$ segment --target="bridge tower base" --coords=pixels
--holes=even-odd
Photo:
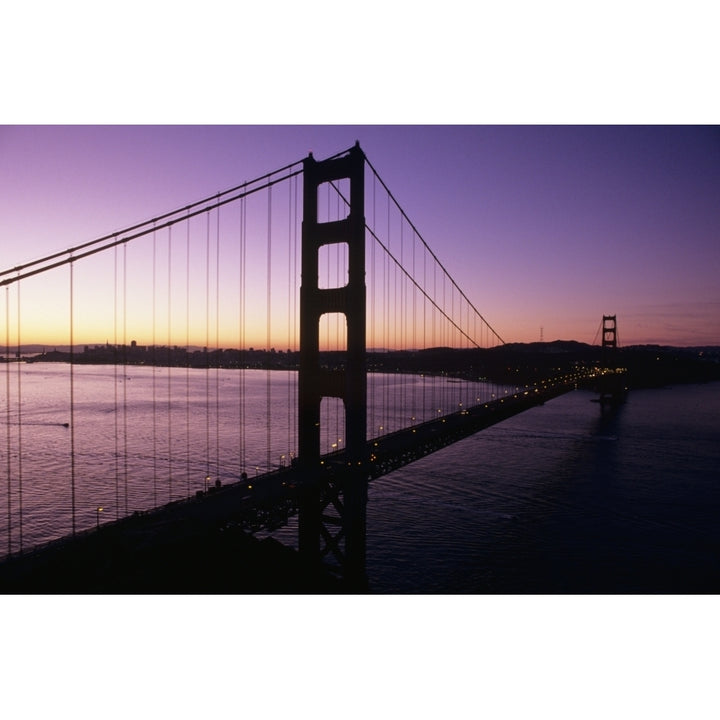
[[[365,273],[364,155],[357,143],[346,155],[318,162],[310,154],[304,161],[302,248],[300,301],[300,356],[298,400],[298,465],[303,476],[299,511],[299,549],[306,562],[315,565],[328,556],[336,562],[349,588],[360,589],[366,585],[365,563],[367,484],[365,465],[366,439],[366,296]],[[345,410],[345,449],[337,462],[321,461],[321,402],[324,396],[342,398]],[[331,370],[321,366],[319,327],[321,316],[327,313],[341,313],[345,315],[347,326],[345,360],[343,368]],[[335,288],[319,288],[319,255],[321,246],[346,243],[348,251],[347,285]],[[328,222],[318,221],[318,189],[321,185],[349,178],[350,186],[349,212],[344,219]]]

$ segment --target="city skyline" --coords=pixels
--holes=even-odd
[[[617,314],[620,344],[705,345],[720,343],[720,294],[716,280],[720,265],[718,190],[720,186],[720,134],[715,127],[628,126],[5,126],[0,128],[0,244],[5,269],[52,252],[68,248],[227,189],[313,153],[320,160],[359,141],[368,158],[426,242],[469,299],[506,342],[569,340],[593,343],[603,314]],[[171,314],[160,299],[153,312],[153,327],[119,328],[107,301],[95,318],[77,318],[77,343],[93,343],[134,338],[141,344],[162,344],[171,333],[175,345],[187,335],[185,310]],[[33,309],[32,287],[22,293],[22,342],[67,344],[67,311],[56,301],[52,311]],[[216,308],[202,310],[203,297],[191,302],[196,328],[189,344],[229,347],[242,345],[238,327],[224,328],[220,294]],[[90,263],[87,270],[76,270],[77,307],[89,308],[108,284]],[[291,347],[296,343],[283,328],[272,338],[262,317],[254,328],[248,323],[245,345]],[[146,267],[157,254],[158,276],[164,274],[165,235],[133,252],[132,263]],[[274,300],[285,312],[294,313],[296,299],[278,293],[282,283],[273,281]],[[127,297],[138,294],[138,305],[150,306],[131,277]],[[237,252],[212,228],[223,248],[223,261]],[[67,293],[67,276],[57,281],[59,297]],[[36,292],[50,296],[51,284],[45,279]],[[259,238],[257,268],[264,263]],[[286,278],[289,266],[276,272]]]

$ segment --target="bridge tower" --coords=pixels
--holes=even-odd
[[[367,400],[366,358],[365,218],[364,213],[364,154],[357,143],[346,155],[317,162],[311,153],[304,161],[302,244],[300,303],[300,357],[298,399],[298,464],[303,478],[299,511],[299,548],[307,563],[316,564],[331,552],[339,565],[345,581],[356,587],[365,584],[367,477],[365,468]],[[342,398],[345,411],[345,447],[341,462],[321,462],[321,402],[324,396]],[[347,327],[344,368],[332,370],[321,367],[319,327],[321,316],[327,313],[341,313],[345,315]],[[319,288],[319,254],[321,246],[345,243],[348,249],[347,285],[335,288]],[[349,214],[343,219],[327,222],[318,221],[318,189],[322,184],[349,178],[350,186]]]
[[[605,316],[604,314],[602,321],[603,321],[602,332],[603,335],[602,340],[602,345],[603,353],[605,353],[608,348],[617,348],[617,335],[616,331],[617,329],[616,316]]]
[[[626,392],[625,383],[625,374],[617,366],[617,320],[616,315],[603,315],[602,322],[602,343],[601,360],[605,373],[599,379],[598,388],[601,407],[608,405],[616,405],[624,400]]]

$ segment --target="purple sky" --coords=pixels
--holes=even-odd
[[[507,342],[540,340],[568,339],[592,343],[603,314],[617,314],[620,344],[651,343],[684,345],[720,344],[720,134],[718,127],[607,126],[4,126],[0,127],[0,244],[2,269],[100,236],[227,188],[304,157],[311,150],[318,160],[351,146],[357,140],[421,234],[472,302]]]

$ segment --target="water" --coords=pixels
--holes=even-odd
[[[720,592],[720,383],[633,392],[616,412],[603,414],[588,392],[576,391],[517,416],[372,483],[368,511],[368,571],[372,590],[380,593],[631,593]]]
[[[79,530],[191,495],[215,482],[235,482],[243,470],[251,474],[266,470],[268,465],[289,462],[287,440],[281,441],[292,384],[285,374],[276,374],[270,387],[256,370],[240,387],[243,373],[127,366],[74,366],[71,381],[69,365],[38,364],[8,366],[1,420],[5,426],[0,462],[4,476],[0,533],[3,550],[8,541],[8,524],[13,550],[24,548],[73,532]],[[264,418],[278,418],[270,433]],[[7,514],[8,493],[11,499],[10,518]]]
[[[720,383],[631,392],[618,411],[603,414],[589,392],[575,391],[522,414],[370,483],[367,552],[370,589],[377,593],[495,593],[720,592]],[[6,438],[0,438],[0,553],[8,548],[8,524],[13,552],[20,548],[19,483],[22,479],[22,543],[26,548],[72,531],[72,484],[75,492],[75,526],[79,530],[195,493],[211,482],[235,482],[244,469],[250,475],[291,461],[296,441],[296,374],[283,372],[172,369],[143,367],[75,366],[73,370],[73,410],[70,418],[69,365],[14,365],[6,369],[0,420]],[[468,403],[513,389],[414,376],[370,375],[368,433],[386,432]],[[342,444],[342,416],[337,403],[323,407],[324,452]],[[296,544],[294,524],[274,534],[284,543]],[[380,409],[389,399],[394,409],[389,413]],[[76,451],[70,472],[70,446]]]
[[[0,374],[0,555],[13,552],[191,495],[216,483],[236,483],[244,472],[251,477],[290,463],[297,451],[297,372],[284,371],[166,368],[162,367],[7,363]],[[479,382],[467,383],[445,378],[391,374],[370,374],[368,381],[368,437],[384,434],[511,390]],[[343,448],[344,420],[342,402],[332,397],[321,404],[321,452]]]

